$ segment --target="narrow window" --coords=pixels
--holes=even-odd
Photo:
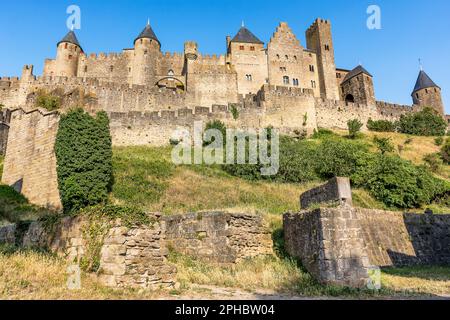
[[[297,60],[297,56],[294,56],[294,60],[298,61]]]
[[[240,50],[242,51],[246,48],[244,46],[240,46]]]
[[[325,50],[327,51],[331,50],[330,49],[329,45],[325,45]]]
[[[70,60],[74,57],[71,55],[69,55],[68,58]]]
[[[252,75],[249,74],[247,75],[246,76],[247,81],[252,81]]]
[[[314,65],[310,65],[309,68],[311,72],[314,72],[315,70]]]
[[[255,47],[253,46],[251,46],[250,49],[251,51],[255,51]]]
[[[280,55],[278,54],[276,55],[277,59],[280,59]]]
[[[312,88],[316,88],[316,83],[313,79],[311,82],[311,86]]]
[[[112,66],[110,66],[110,72],[113,72],[114,71],[114,67]]]
[[[420,94],[416,93],[416,98],[419,99],[419,95]]]
[[[85,74],[88,70],[88,67],[86,65],[84,68],[84,69]]]
[[[68,47],[68,43],[65,43],[65,49],[69,48]]]
[[[288,76],[284,76],[283,79],[283,84],[288,85],[289,85],[290,81]]]
[[[285,57],[286,60],[289,60],[289,56],[287,54]]]

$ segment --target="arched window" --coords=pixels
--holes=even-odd
[[[88,67],[86,65],[84,68],[84,69],[85,74],[88,70]]]
[[[110,66],[110,72],[113,72],[114,70],[114,66]]]
[[[289,60],[289,56],[287,55],[285,55],[285,59],[288,60]]]
[[[276,55],[277,59],[280,59],[280,55],[278,54]]]
[[[252,75],[251,74],[247,74],[246,77],[247,81],[252,81]]]
[[[168,76],[174,76],[174,72],[172,69],[168,71]]]
[[[312,88],[316,88],[316,83],[313,79],[311,82],[311,86]]]
[[[289,77],[288,76],[284,76],[283,79],[283,84],[285,85],[289,85],[290,81]]]
[[[347,96],[346,94],[345,101],[348,103],[354,103],[355,101],[354,96],[350,94],[348,94]]]

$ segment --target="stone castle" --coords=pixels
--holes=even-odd
[[[230,126],[240,128],[258,128],[272,126],[287,134],[302,132],[310,133],[317,127],[346,129],[348,120],[357,118],[365,124],[369,120],[396,120],[403,114],[419,110],[424,106],[430,106],[445,118],[440,89],[425,72],[421,71],[412,95],[414,105],[406,106],[377,101],[371,74],[360,65],[352,70],[336,68],[331,24],[329,20],[318,19],[306,30],[306,47],[304,47],[286,23],[280,23],[267,46],[243,25],[234,38],[226,37],[226,55],[200,55],[197,43],[189,41],[184,44],[184,53],[162,53],[161,43],[149,23],[134,41],[133,48],[125,49],[120,53],[87,55],[74,32],[70,31],[57,45],[56,59],[46,59],[42,77],[33,76],[33,65],[25,65],[21,78],[0,78],[0,103],[9,109],[21,108],[25,110],[35,109],[37,95],[43,91],[60,97],[63,109],[80,105],[90,112],[104,110],[110,115],[112,136],[115,145],[127,145],[146,144],[163,145],[168,143],[175,128],[182,126],[191,128],[194,120],[220,119]]]

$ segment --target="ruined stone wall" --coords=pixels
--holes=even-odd
[[[450,265],[450,215],[405,214],[394,212],[376,210],[362,209],[357,208],[355,211],[363,231],[363,235],[371,264],[379,266],[429,265]]]
[[[284,215],[285,248],[290,255],[300,259],[305,268],[319,281],[324,284],[365,288],[368,281],[369,260],[362,235],[362,230],[355,213],[349,205],[338,208],[322,208],[310,212],[304,211],[297,214],[288,214]]]
[[[158,220],[160,215],[152,217],[157,221],[151,226],[124,227],[118,220],[113,224],[105,236],[100,250],[98,278],[100,282],[106,286],[116,288],[135,288],[154,289],[174,286],[177,269],[167,261],[168,252],[164,245],[162,231]],[[66,259],[69,264],[79,264],[86,255],[91,241],[86,237],[89,223],[85,218],[79,217],[74,218],[68,217],[63,219],[54,226],[50,227],[41,222],[33,222],[27,226],[8,225],[0,228],[0,243],[14,244],[26,248],[39,248],[48,249]]]
[[[59,113],[49,113],[44,110],[36,110],[29,112],[19,109],[12,111],[8,139],[8,145],[4,163],[2,183],[12,186],[18,191],[22,193],[31,203],[45,207],[57,210],[61,209],[58,186],[56,168],[56,157],[54,151],[54,147],[59,121]]]
[[[230,264],[236,263],[246,258],[255,257],[261,255],[269,255],[273,253],[271,235],[269,229],[265,226],[261,217],[252,215],[240,214],[230,214],[218,212],[211,213],[201,213],[185,215],[167,216],[162,218],[164,225],[165,240],[168,248],[172,248],[177,252],[204,260],[217,263]]]

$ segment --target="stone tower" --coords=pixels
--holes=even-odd
[[[427,74],[421,69],[415,87],[412,94],[413,102],[416,105],[423,107],[431,107],[441,115],[444,116],[444,107],[441,94],[441,88],[435,84]]]
[[[327,99],[338,100],[340,99],[338,86],[336,80],[336,70],[334,50],[331,28],[331,23],[329,20],[317,19],[306,32],[307,48],[316,52],[317,56],[320,86],[321,96]]]
[[[76,36],[74,31],[70,31],[57,45],[57,53],[55,69],[55,76],[70,77],[76,77],[78,68],[79,58],[83,51]]]
[[[252,32],[243,25],[233,39],[227,36],[227,49],[229,60],[236,70],[237,76],[238,93],[244,95],[258,92],[263,84],[267,83],[267,57],[263,42],[256,37]]]
[[[139,85],[149,85],[154,84],[157,67],[157,61],[160,54],[161,45],[153,30],[148,22],[145,28],[135,40],[134,43],[134,57],[132,71],[132,83]]]
[[[349,72],[343,81],[341,85],[342,93],[342,100],[347,102],[363,104],[368,105],[374,105],[376,104],[374,92],[373,79],[372,75],[364,68],[360,65]]]
[[[197,43],[192,41],[187,41],[189,42],[185,42],[184,47],[185,64],[183,72],[186,78],[186,91],[189,91],[191,87],[194,87],[195,83],[194,84],[189,74],[190,74],[194,73],[195,69],[195,63],[198,57],[198,45]]]

